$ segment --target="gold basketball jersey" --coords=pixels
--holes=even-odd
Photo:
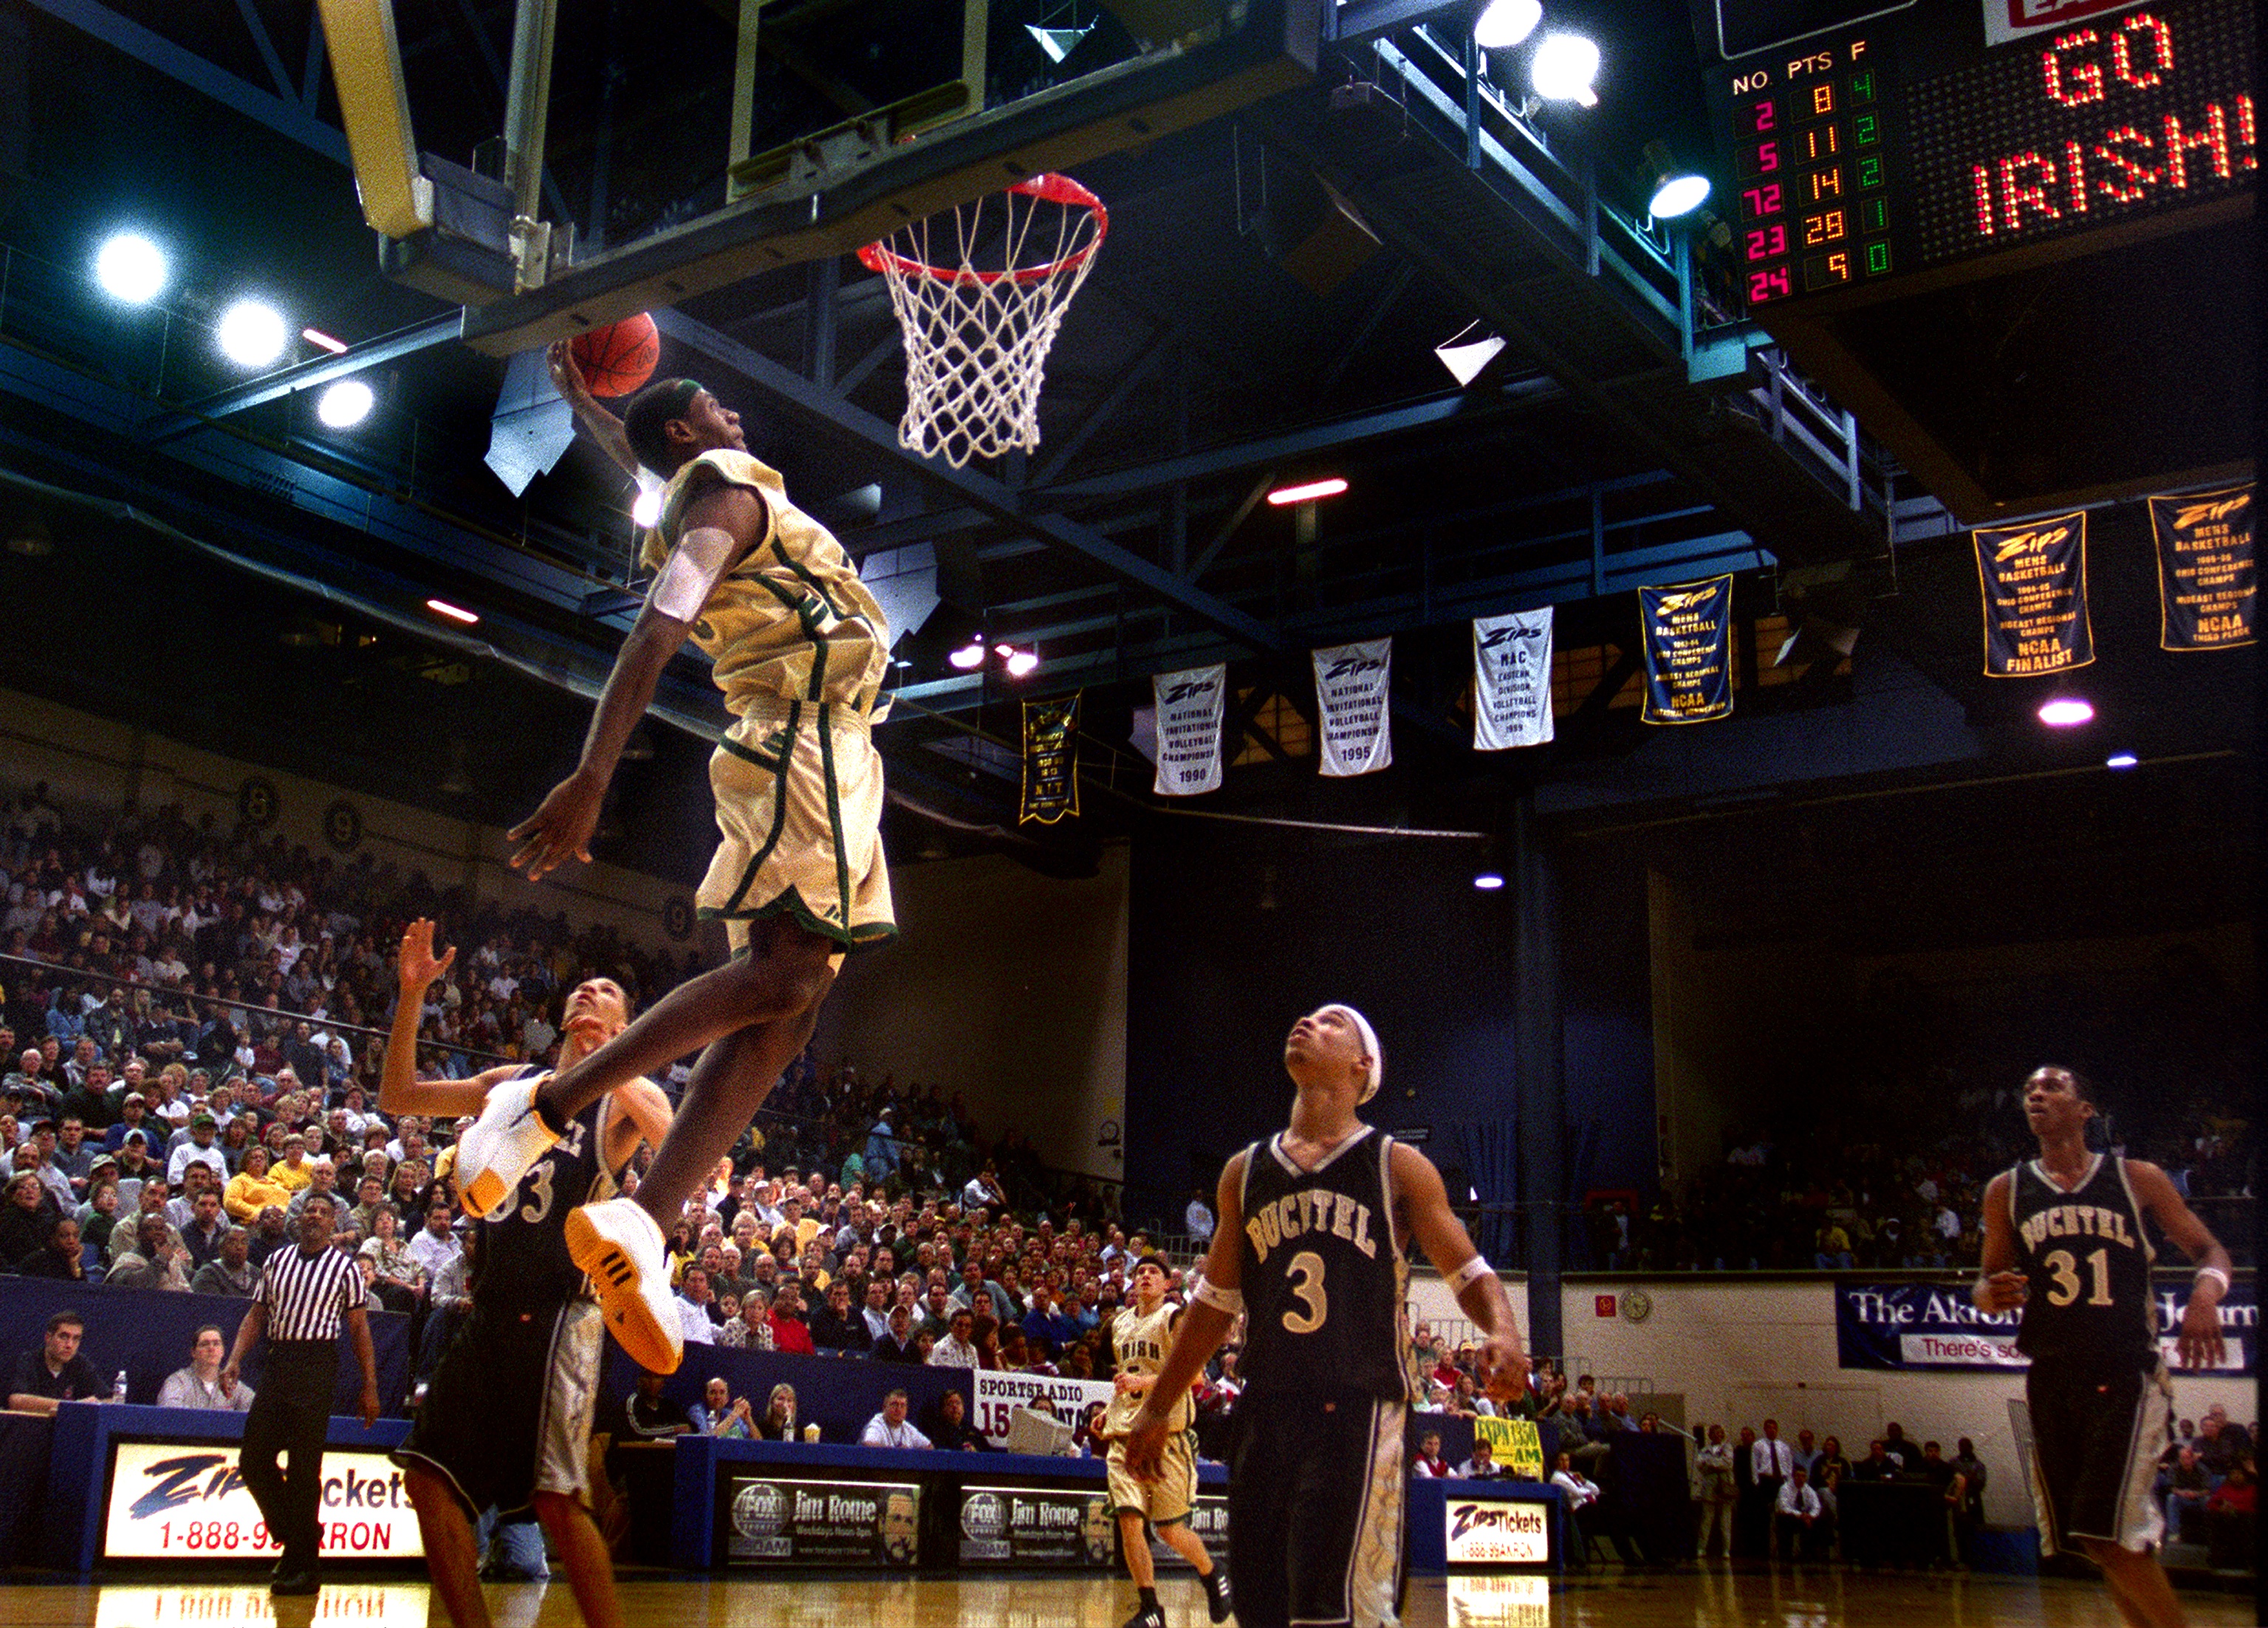
[[[886,619],[849,556],[830,532],[788,502],[781,475],[747,453],[718,449],[690,460],[677,472],[665,493],[660,522],[644,539],[640,558],[646,569],[659,571],[674,546],[691,501],[710,484],[719,480],[756,491],[766,506],[764,535],[716,583],[691,629],[692,641],[712,662],[714,678],[731,711],[741,713],[746,697],[841,704],[880,717],[874,704],[887,668],[890,637]]]
[[[1179,1309],[1168,1302],[1163,1302],[1155,1312],[1145,1316],[1137,1306],[1128,1306],[1116,1312],[1110,1329],[1117,1371],[1152,1376],[1160,1370],[1172,1338],[1172,1323]],[[1145,1393],[1116,1393],[1112,1398],[1105,1420],[1105,1434],[1118,1435],[1130,1431],[1145,1399]],[[1168,1428],[1176,1432],[1189,1428],[1191,1409],[1187,1390],[1174,1403]]]

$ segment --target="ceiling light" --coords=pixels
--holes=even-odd
[[[1535,48],[1530,69],[1531,84],[1536,94],[1549,101],[1572,101],[1585,106],[1595,106],[1598,99],[1593,85],[1602,62],[1598,46],[1580,35],[1554,33],[1544,36]]]
[[[478,624],[480,620],[479,614],[437,598],[430,598],[425,601],[426,608],[441,616],[468,626]]]
[[[2043,724],[2056,728],[2067,728],[2085,724],[2095,717],[2095,709],[2089,701],[2078,697],[2060,697],[2049,700],[2038,708],[2036,715]]]
[[[1036,651],[1032,649],[1012,651],[1005,659],[1006,668],[1011,676],[1020,678],[1028,675],[1036,669],[1039,660]]]
[[[2129,769],[2139,766],[2139,757],[2132,752],[2121,752],[2111,755],[2105,759],[2105,767],[2116,770]]]
[[[1267,502],[1272,506],[1284,506],[1342,494],[1348,489],[1348,481],[1342,478],[1333,477],[1271,490],[1267,495]]]
[[[1543,12],[1538,0],[1489,0],[1474,25],[1474,40],[1484,49],[1508,48],[1522,43],[1540,23]]]
[[[1499,335],[1489,334],[1477,341],[1467,341],[1464,336],[1478,325],[1476,321],[1448,341],[1434,348],[1434,353],[1461,386],[1469,385],[1489,363],[1505,348],[1506,341]]]
[[[344,354],[349,348],[347,343],[313,327],[303,327],[301,339],[333,355]]]
[[[1084,40],[1094,25],[1082,28],[1051,28],[1027,23],[1027,30],[1052,63],[1058,63]]]
[[[94,268],[98,282],[110,297],[128,304],[144,304],[162,292],[169,281],[170,268],[166,255],[152,241],[136,233],[122,231],[107,238],[99,248]]]
[[[1473,877],[1473,886],[1477,890],[1486,891],[1500,891],[1506,884],[1506,880],[1501,872],[1488,869],[1478,873]]]
[[[283,356],[287,341],[287,330],[282,315],[273,307],[257,300],[246,299],[231,305],[222,316],[217,330],[217,341],[225,356],[240,366],[253,368],[270,365]]]
[[[663,488],[659,485],[650,485],[641,480],[638,495],[634,501],[630,513],[634,524],[643,530],[651,530],[659,524],[662,510]]]
[[[1711,182],[1704,176],[1690,172],[1663,176],[1648,202],[1648,214],[1657,220],[1675,218],[1690,213],[1707,200],[1712,191]]]
[[[972,671],[982,665],[986,655],[986,649],[981,634],[973,638],[969,643],[950,652],[947,658],[950,664],[956,669],[964,671]]]
[[[326,427],[335,429],[346,429],[362,422],[369,414],[374,405],[374,394],[367,384],[357,378],[349,378],[334,383],[326,389],[318,403],[317,416]]]

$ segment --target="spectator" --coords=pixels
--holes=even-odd
[[[1585,1546],[1595,1536],[1607,1536],[1626,1565],[1636,1565],[1638,1559],[1627,1537],[1606,1518],[1602,1504],[1602,1490],[1574,1467],[1571,1455],[1562,1451],[1557,1456],[1550,1483],[1562,1490]]]
[[[1817,1492],[1809,1486],[1808,1472],[1800,1466],[1793,1466],[1776,1497],[1775,1524],[1780,1561],[1788,1565],[1799,1557],[1807,1561],[1820,1558],[1815,1535],[1823,1512]]]
[[[713,1301],[707,1272],[697,1265],[686,1269],[675,1302],[684,1340],[691,1343],[715,1344],[717,1330],[723,1321],[721,1309]]]
[[[255,1392],[253,1388],[234,1378],[224,1378],[222,1370],[226,1351],[226,1341],[219,1326],[209,1324],[198,1329],[194,1336],[190,1363],[169,1375],[159,1389],[158,1406],[208,1411],[243,1412],[249,1409]]]
[[[103,1280],[107,1286],[188,1292],[189,1253],[160,1215],[146,1213],[138,1217],[129,1249],[117,1255]],[[114,1248],[124,1227],[114,1228]]]
[[[682,1406],[665,1394],[663,1375],[642,1368],[635,1380],[633,1393],[625,1404],[626,1434],[636,1439],[659,1439],[686,1434],[694,1428],[689,1416]]]
[[[692,1432],[719,1439],[749,1440],[754,1434],[754,1420],[747,1398],[733,1399],[727,1382],[721,1377],[711,1377],[704,1386],[703,1401],[689,1411]]]
[[[2176,1448],[2176,1463],[2161,1478],[2160,1491],[2165,1500],[2167,1529],[2173,1541],[2187,1544],[2205,1542],[2206,1502],[2212,1489],[2211,1478],[2192,1445],[2184,1441]]]
[[[2252,1450],[2241,1450],[2231,1461],[2228,1475],[2207,1499],[2208,1565],[2216,1570],[2250,1571],[2257,1569],[2257,1461]]]
[[[1729,1558],[1733,1550],[1733,1510],[1739,1493],[1734,1470],[1734,1453],[1720,1423],[1709,1426],[1706,1442],[1697,1452],[1697,1468],[1700,1487],[1701,1524],[1697,1552],[1703,1558],[1710,1558],[1721,1542],[1721,1557]]]
[[[223,1234],[217,1257],[197,1268],[189,1283],[193,1293],[249,1298],[256,1292],[261,1269],[249,1263],[250,1235],[246,1229],[232,1226]]]
[[[839,1277],[828,1283],[823,1304],[814,1312],[807,1326],[815,1349],[832,1354],[864,1354],[873,1347],[874,1341],[863,1319],[853,1309],[850,1285]]]
[[[20,1275],[81,1282],[86,1280],[78,1224],[74,1216],[58,1214],[51,1220],[48,1238],[43,1245],[15,1263],[15,1269]]]
[[[263,1207],[289,1206],[292,1194],[283,1184],[269,1179],[269,1156],[264,1147],[254,1143],[246,1148],[239,1172],[226,1183],[221,1202],[229,1218],[239,1225],[250,1226]]]
[[[1454,1477],[1462,1479],[1496,1479],[1504,1478],[1504,1470],[1494,1461],[1492,1444],[1486,1437],[1476,1434],[1470,1457],[1454,1470]]]
[[[894,1390],[887,1394],[881,1409],[869,1421],[860,1435],[860,1445],[872,1448],[927,1448],[932,1446],[930,1439],[908,1420],[909,1397],[904,1390]]]
[[[445,1270],[463,1253],[463,1245],[453,1228],[453,1214],[446,1199],[437,1198],[424,1212],[424,1223],[417,1234],[408,1241],[407,1254],[427,1284],[437,1284]]]
[[[52,1233],[54,1222],[62,1214],[61,1207],[34,1170],[18,1170],[9,1177],[4,1206],[0,1207],[0,1259],[12,1264],[45,1247]]]
[[[901,1363],[918,1363],[924,1360],[912,1330],[912,1316],[908,1307],[901,1303],[893,1306],[888,1315],[888,1327],[885,1336],[874,1342],[871,1353],[877,1360]]]
[[[807,1326],[803,1319],[800,1285],[796,1280],[789,1279],[781,1281],[770,1309],[769,1323],[775,1350],[793,1354],[816,1355]]]
[[[168,1162],[167,1173],[170,1183],[176,1187],[183,1185],[189,1165],[201,1164],[211,1171],[217,1182],[225,1182],[229,1176],[224,1154],[215,1143],[217,1123],[211,1112],[200,1109],[192,1113],[188,1122],[189,1140],[173,1150]]]
[[[1446,1478],[1455,1473],[1442,1456],[1442,1439],[1439,1432],[1428,1430],[1421,1434],[1418,1451],[1411,1460],[1410,1474],[1422,1478]]]
[[[770,1394],[765,1412],[755,1423],[755,1434],[762,1439],[777,1442],[797,1440],[797,1395],[792,1384],[781,1382],[774,1385]]]
[[[770,1299],[761,1288],[751,1287],[745,1293],[737,1317],[718,1327],[715,1343],[732,1349],[773,1350]]]
[[[975,1320],[972,1313],[965,1309],[951,1312],[946,1336],[934,1346],[927,1360],[930,1366],[976,1369],[983,1366],[974,1336]]]
[[[15,1412],[55,1415],[60,1403],[70,1401],[100,1402],[111,1393],[80,1350],[85,1330],[84,1319],[74,1310],[58,1310],[47,1319],[42,1347],[24,1353],[16,1364],[6,1405]]]
[[[992,1444],[967,1420],[967,1405],[958,1390],[947,1390],[933,1403],[924,1423],[932,1446],[940,1450],[994,1451]]]
[[[372,1269],[371,1290],[386,1309],[405,1313],[414,1310],[424,1288],[424,1279],[410,1256],[406,1242],[398,1236],[398,1218],[391,1207],[382,1206],[373,1213],[374,1228],[372,1236],[361,1243],[356,1252]]]

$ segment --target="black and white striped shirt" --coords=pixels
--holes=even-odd
[[[271,1341],[322,1341],[337,1339],[344,1310],[364,1308],[368,1295],[361,1273],[353,1258],[335,1249],[325,1249],[311,1258],[299,1246],[278,1250],[267,1259],[257,1296],[267,1311],[266,1338]]]

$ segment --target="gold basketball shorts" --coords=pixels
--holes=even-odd
[[[753,920],[783,913],[847,952],[883,944],[895,935],[891,892],[878,829],[884,797],[883,771],[865,715],[842,705],[757,698],[739,702],[744,708],[711,758],[711,776],[721,840],[695,899],[701,917],[724,920],[733,953],[746,950]]]
[[[1114,1512],[1142,1514],[1152,1526],[1160,1527],[1188,1520],[1196,1497],[1197,1476],[1194,1432],[1183,1430],[1167,1434],[1160,1459],[1161,1474],[1156,1481],[1145,1481],[1135,1476],[1128,1466],[1124,1439],[1112,1440],[1107,1459],[1108,1492]]]

